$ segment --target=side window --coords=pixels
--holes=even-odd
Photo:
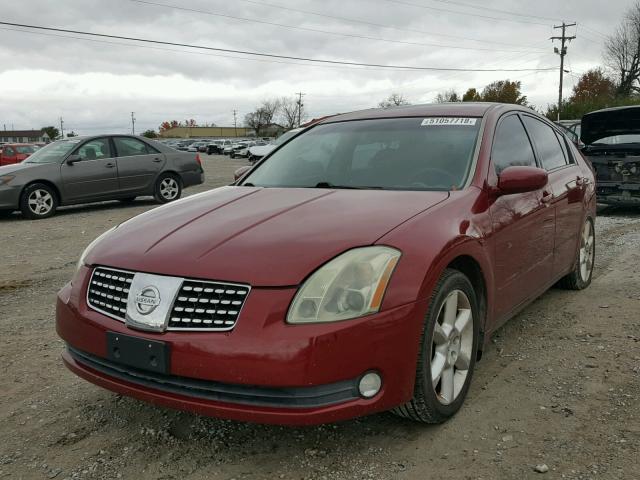
[[[98,138],[90,141],[84,144],[78,149],[76,150],[75,154],[79,155],[81,160],[98,160],[112,157],[111,149],[108,138]]]
[[[543,167],[548,171],[567,165],[567,161],[559,140],[555,132],[551,127],[532,117],[525,116],[524,121],[538,152]]]
[[[144,155],[151,153],[155,153],[152,148],[147,146],[147,144],[137,139],[128,137],[114,137],[114,141],[117,153],[120,157]]]
[[[9,156],[10,157],[15,155],[15,153],[12,147],[5,147],[3,152],[5,156]]]
[[[512,166],[536,166],[534,153],[530,142],[526,132],[518,116],[512,115],[504,119],[499,125],[494,139],[491,156],[497,173],[499,174],[506,168]]]
[[[575,164],[575,160],[572,155],[571,152],[568,147],[567,140],[564,136],[557,132],[555,132],[557,136],[564,154],[566,159],[567,159],[567,163],[571,164]]]

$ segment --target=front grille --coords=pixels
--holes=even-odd
[[[187,330],[228,331],[234,328],[251,286],[217,282],[184,279],[170,311],[167,330]],[[127,301],[130,287],[136,273],[98,266],[94,271],[90,281],[87,293],[87,303],[94,310],[121,321],[126,321]]]
[[[133,282],[134,273],[122,271],[98,267],[94,271],[89,284],[87,295],[87,300],[89,305],[96,310],[107,315],[118,319],[124,322],[127,306],[127,299],[129,292],[129,285]]]
[[[240,285],[192,280],[185,280],[174,303],[171,313],[168,326],[172,330],[193,330],[197,329],[218,330],[231,330],[235,325],[245,300],[249,292],[249,287],[245,285]]]

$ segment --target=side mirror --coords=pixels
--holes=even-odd
[[[246,174],[252,167],[250,166],[245,166],[238,168],[234,173],[234,181],[238,180]]]
[[[548,182],[548,175],[546,171],[540,168],[523,166],[512,166],[504,169],[500,174],[498,178],[498,189],[500,194],[505,195],[530,192],[538,190],[546,186]]]
[[[80,156],[76,154],[77,155],[71,155],[67,158],[66,162],[68,165],[72,165],[75,163],[79,162],[81,159],[81,157]]]

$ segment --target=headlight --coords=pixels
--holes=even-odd
[[[8,183],[15,178],[15,175],[3,175],[5,176],[0,176],[0,185],[3,185]]]
[[[320,268],[305,282],[296,295],[290,307],[287,317],[287,322],[292,324],[332,322],[356,318],[379,311],[388,283],[401,254],[398,250],[381,246],[359,248],[348,251],[332,260]]]
[[[98,244],[104,237],[117,228],[117,226],[115,226],[105,232],[93,240],[85,249],[81,255],[76,266],[76,270],[80,269],[81,266],[84,265],[86,257],[96,244]]]

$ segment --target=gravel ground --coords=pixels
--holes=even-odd
[[[111,226],[156,205],[148,198],[126,206],[116,202],[62,209],[57,217],[37,222],[23,221],[19,215],[0,221],[1,260],[0,269],[0,426],[0,478],[31,479],[227,479],[454,479],[636,479],[640,478],[640,402],[640,265],[640,210],[605,209],[597,220],[598,252],[594,282],[587,292],[549,291],[499,331],[478,366],[466,404],[455,418],[441,426],[421,426],[385,413],[334,425],[309,428],[285,428],[223,421],[159,408],[100,389],[77,378],[63,367],[59,357],[63,347],[54,330],[54,295],[72,275],[79,253],[93,238]],[[230,182],[234,170],[245,162],[204,156],[207,184],[186,191],[191,194]]]

